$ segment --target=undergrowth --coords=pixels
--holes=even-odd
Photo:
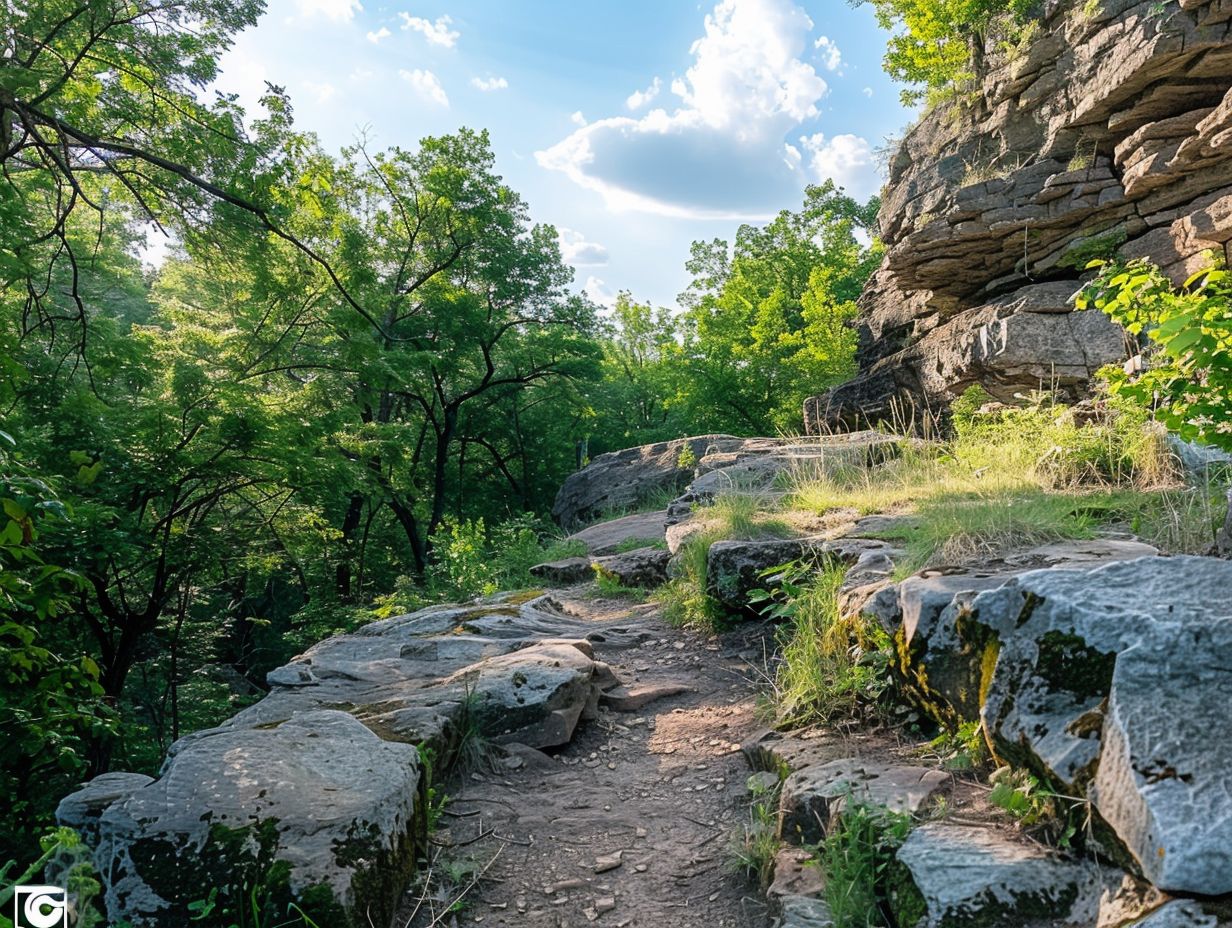
[[[1211,545],[1223,512],[1219,495],[1209,486],[1188,486],[1164,433],[1143,410],[1115,397],[1103,396],[1084,414],[1040,394],[1024,407],[1003,407],[974,387],[953,404],[953,437],[946,441],[905,443],[896,457],[875,467],[847,467],[796,481],[787,506],[819,513],[842,509],[860,514],[909,512],[914,518],[886,534],[905,543],[908,555],[901,567],[906,574],[927,566],[993,559],[1010,551],[1055,541],[1092,538],[1102,528],[1120,528],[1171,553],[1200,553]]]
[[[714,628],[722,626],[727,618],[722,608],[707,592],[709,549],[716,541],[731,539],[755,539],[783,537],[791,533],[788,524],[773,512],[763,495],[731,491],[719,494],[710,505],[699,508],[695,516],[705,526],[683,542],[676,556],[675,576],[654,593],[655,600],[661,605],[665,620],[674,625]]]
[[[778,835],[778,800],[782,780],[772,786],[764,783],[761,775],[754,775],[747,780],[751,797],[748,820],[738,825],[731,837],[727,852],[729,868],[747,875],[756,881],[763,889],[768,886],[773,875],[775,857],[781,845]]]
[[[925,914],[912,896],[914,887],[901,864],[897,862],[896,853],[914,826],[910,816],[893,812],[881,807],[850,803],[844,809],[836,826],[831,829],[817,851],[826,877],[825,896],[836,928],[872,928],[900,924],[914,924]]]
[[[786,727],[797,727],[820,721],[852,717],[864,708],[876,705],[888,684],[889,640],[884,631],[865,620],[858,612],[844,615],[838,598],[845,570],[833,564],[819,571],[809,565],[797,563],[774,569],[774,591],[755,590],[752,601],[763,603],[763,615],[783,622],[777,633],[780,657],[771,678],[776,724]]]

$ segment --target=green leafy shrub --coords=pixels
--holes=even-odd
[[[1154,265],[1142,260],[1121,264],[1105,264],[1096,279],[1083,290],[1075,304],[1081,309],[1095,306],[1135,335],[1145,335],[1149,342],[1144,353],[1145,368],[1136,374],[1113,372],[1110,385],[1114,394],[1135,401],[1181,438],[1232,451],[1232,280],[1226,270],[1213,267],[1195,274],[1179,289]]]
[[[478,597],[532,588],[536,585],[529,568],[539,563],[585,554],[586,546],[581,542],[565,542],[543,532],[538,521],[532,516],[523,516],[499,524],[489,531],[484,519],[447,521],[433,538],[433,559],[424,579],[400,576],[392,593],[377,599],[367,617],[385,618],[436,603],[465,601]]]

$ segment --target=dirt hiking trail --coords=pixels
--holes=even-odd
[[[435,866],[445,878],[432,893],[418,888],[409,895],[397,925],[420,926],[485,925],[524,928],[761,928],[768,924],[765,902],[753,881],[728,867],[731,832],[748,817],[750,771],[739,745],[762,728],[756,714],[756,672],[767,652],[766,626],[746,626],[720,636],[667,625],[653,604],[594,598],[577,588],[552,594],[564,612],[606,625],[625,618],[636,645],[616,645],[594,637],[595,657],[608,663],[627,687],[683,688],[629,712],[601,708],[599,718],[581,723],[570,744],[549,754],[522,747],[495,752],[488,762],[446,787],[451,796],[434,841],[443,848]],[[482,872],[482,877],[466,895],[463,911],[446,912],[450,902]]]

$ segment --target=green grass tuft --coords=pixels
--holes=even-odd
[[[896,852],[905,840],[913,825],[911,817],[879,807],[850,803],[844,809],[838,825],[832,828],[819,849],[819,856],[826,878],[825,896],[836,928],[875,928],[896,923],[915,924],[911,919],[895,919],[891,912],[925,915],[906,899],[912,886],[901,885],[907,882],[896,859]]]
[[[786,614],[789,620],[777,631],[781,657],[772,677],[777,724],[794,727],[855,715],[861,707],[874,704],[886,689],[890,643],[882,630],[867,623],[858,613],[843,616],[838,597],[845,571],[840,567],[831,567],[815,574],[802,584],[784,584],[792,593],[781,614]]]

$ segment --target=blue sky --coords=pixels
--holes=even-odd
[[[880,186],[875,151],[911,118],[879,66],[884,42],[868,7],[851,8],[844,0],[712,0],[699,4],[677,0],[401,0],[272,0],[258,27],[243,34],[225,58],[219,88],[236,93],[251,110],[268,80],[288,88],[300,127],[317,132],[329,149],[338,149],[366,131],[372,144],[412,147],[419,138],[467,127],[490,129],[499,171],[529,202],[533,218],[560,229],[565,256],[577,269],[577,286],[602,302],[624,288],[643,300],[671,306],[689,280],[683,266],[693,239],[731,238],[742,220],[765,218],[799,203],[804,184],[829,176],[862,198]]]

